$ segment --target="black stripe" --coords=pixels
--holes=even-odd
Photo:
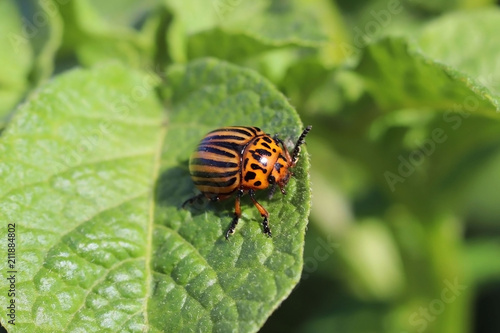
[[[193,177],[206,178],[221,178],[234,176],[238,174],[239,170],[234,170],[236,171],[220,172],[221,173],[215,172],[193,171],[191,172],[191,176]]]
[[[210,144],[211,146],[215,146],[229,149],[234,150],[237,152],[239,152],[241,145],[237,143],[228,142],[222,141],[218,141],[214,142],[208,142],[205,144]],[[203,142],[202,144],[204,144]]]
[[[220,128],[209,132],[207,136],[213,133],[220,132],[230,132],[232,131],[247,135],[248,136],[255,136],[256,134],[255,130],[253,128],[249,127],[245,127],[233,126],[235,127],[230,127]]]
[[[260,132],[260,128],[256,127],[244,127],[246,128],[253,132],[253,135],[258,135],[256,134]]]
[[[243,141],[249,139],[247,138],[246,138],[234,135],[212,135],[205,137],[206,138],[202,141],[220,140],[230,140]]]
[[[198,147],[198,151],[203,152],[207,152],[228,157],[236,158],[236,155],[233,154],[229,152],[215,148],[215,147],[203,145],[201,145]]]
[[[234,177],[229,180],[225,182],[221,182],[205,181],[194,181],[194,184],[197,185],[207,186],[214,187],[226,187],[230,186],[234,184],[236,180],[236,177]]]
[[[264,136],[263,139],[265,141],[268,143],[272,143],[272,139],[270,137],[266,136]]]
[[[251,137],[255,136],[255,135],[254,131],[247,127],[228,127],[226,128],[221,128],[210,132],[209,135],[218,132],[235,132],[246,135],[246,136]]]
[[[242,128],[228,128],[223,130],[228,131],[232,131],[247,135],[247,136],[252,137],[256,134],[251,128],[244,127]],[[248,131],[249,129],[250,131],[250,132]]]
[[[206,165],[223,168],[231,168],[238,167],[238,163],[227,162],[215,161],[210,159],[200,158],[193,158],[190,163],[190,164],[195,165]]]

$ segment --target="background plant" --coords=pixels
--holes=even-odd
[[[26,270],[18,288],[37,294],[36,302],[21,297],[18,318],[27,318],[23,327],[11,328],[2,314],[2,324],[13,331],[87,329],[227,331],[235,327],[238,331],[350,332],[498,332],[500,251],[497,196],[500,140],[500,42],[500,12],[496,1],[329,1],[325,0],[255,1],[92,1],[1,1],[0,6],[0,127],[0,218],[20,223],[18,249]],[[268,242],[259,232],[258,217],[248,205],[236,236],[229,246],[217,243],[232,203],[181,212],[177,206],[194,191],[186,171],[187,159],[198,138],[215,126],[246,123],[293,140],[302,126],[295,109],[304,123],[314,125],[306,146],[311,156],[313,204],[302,253],[309,203],[307,158],[302,160],[288,197],[264,201],[278,219],[272,226],[284,236]],[[271,313],[299,282],[297,288],[269,319]],[[70,231],[61,238],[57,232],[62,227]],[[152,289],[157,297],[145,302]],[[141,267],[151,267],[148,278]],[[61,315],[49,313],[55,305]]]

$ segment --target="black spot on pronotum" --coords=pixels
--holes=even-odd
[[[260,140],[260,138],[256,138],[253,142],[253,145],[258,145],[258,143]]]
[[[279,173],[281,168],[282,166],[283,168],[283,165],[279,163],[275,163],[275,168]]]
[[[250,166],[252,170],[261,170],[264,174],[268,171],[264,168],[263,168],[260,166],[254,163],[253,162]]]
[[[264,142],[262,143],[260,144],[268,149],[271,149],[271,146],[268,144]]]
[[[250,151],[248,152],[252,154],[252,158],[258,161],[260,160],[261,156],[258,154],[257,154],[255,150],[248,150]]]
[[[272,139],[270,137],[266,136],[265,137],[264,135],[263,140],[270,144],[271,142],[272,144]]]
[[[243,166],[243,169],[246,169],[247,165],[249,161],[249,158],[245,158]]]
[[[247,181],[247,182],[256,178],[256,173],[251,171],[248,171],[245,175],[244,180]]]
[[[274,176],[273,175],[269,175],[268,180],[268,182],[272,184],[276,182],[276,180]]]
[[[255,185],[257,187],[262,185],[261,181],[257,181],[254,183],[254,187]]]
[[[264,149],[257,149],[256,152],[257,153],[263,156],[272,156],[272,153]]]

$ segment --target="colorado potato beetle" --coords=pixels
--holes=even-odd
[[[270,237],[271,233],[268,218],[270,213],[255,199],[255,191],[265,189],[270,186],[269,199],[273,196],[277,185],[283,194],[286,194],[285,187],[293,174],[291,170],[297,164],[301,146],[312,126],[307,126],[299,137],[291,154],[287,150],[283,142],[276,136],[272,137],[257,127],[231,126],[217,129],[208,133],[202,140],[195,151],[191,156],[189,163],[190,175],[195,185],[202,193],[185,201],[182,206],[205,197],[213,201],[218,201],[226,199],[236,193],[235,210],[233,219],[225,235],[226,239],[233,233],[241,215],[240,199],[246,191],[263,218],[263,232]]]

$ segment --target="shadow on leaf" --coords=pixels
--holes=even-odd
[[[167,169],[161,174],[156,183],[156,201],[159,206],[167,208],[168,207],[175,207],[178,209],[183,209],[182,204],[187,200],[194,197],[200,193],[195,187],[191,179],[187,166],[188,162],[184,161],[181,166],[178,166]],[[208,200],[201,198],[191,204],[187,203],[184,209],[189,210],[194,215],[198,215],[208,210],[213,210]]]
[[[161,173],[156,183],[156,201],[159,206],[167,207],[174,206],[181,208],[182,203],[187,199],[197,194],[197,192],[191,180],[186,161],[183,165],[170,168]]]

